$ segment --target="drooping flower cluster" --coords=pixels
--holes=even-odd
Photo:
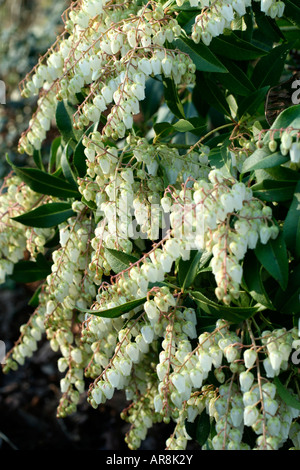
[[[192,34],[192,38],[197,44],[201,40],[204,44],[209,45],[213,38],[223,34],[225,29],[231,29],[232,23],[246,15],[246,8],[251,7],[252,1],[250,0],[219,0],[215,1],[211,0],[190,0],[191,6],[203,9],[201,13],[195,18]],[[262,4],[260,5],[261,11],[272,18],[281,17],[284,11],[285,5],[283,1],[271,0],[258,0]],[[181,6],[183,4],[183,0],[176,0],[177,4]]]
[[[245,140],[231,135],[229,151],[232,173],[215,167],[210,148],[201,137],[194,145],[181,145],[173,138],[162,139],[135,128],[141,102],[146,98],[146,83],[149,77],[171,79],[173,86],[190,92],[194,86],[196,66],[187,53],[173,48],[172,42],[183,34],[174,10],[184,2],[177,0],[164,8],[152,0],[142,6],[140,1],[119,3],[105,0],[83,0],[73,4],[65,18],[66,31],[33,71],[23,90],[24,96],[39,94],[37,111],[20,141],[20,150],[31,154],[40,147],[55,115],[58,102],[63,99],[75,106],[74,132],[81,132],[92,123],[97,125],[82,138],[86,174],[77,178],[80,200],[73,201],[74,216],[58,226],[59,244],[52,253],[52,268],[40,291],[40,304],[26,325],[22,325],[20,339],[7,356],[4,371],[15,369],[33,354],[44,333],[53,351],[59,352],[58,369],[62,376],[60,384],[62,394],[57,415],[62,418],[74,412],[89,380],[88,401],[95,408],[111,399],[117,391],[123,391],[129,404],[121,415],[131,425],[125,438],[130,449],[138,449],[153,423],[174,421],[174,431],[165,443],[168,450],[185,449],[191,437],[187,423],[192,424],[206,413],[216,432],[207,436],[207,445],[214,449],[249,449],[249,432],[256,449],[280,449],[289,439],[299,450],[300,432],[297,423],[299,409],[289,405],[279,396],[273,380],[287,370],[294,400],[295,370],[290,362],[290,354],[299,348],[299,330],[272,329],[261,331],[255,320],[245,320],[235,325],[224,319],[232,304],[240,304],[245,253],[278,237],[279,230],[272,217],[272,208],[253,196],[250,180],[238,180],[242,164],[255,148],[250,130]],[[39,198],[15,177],[9,180],[0,200],[2,215],[0,223],[0,282],[27,249],[33,258],[44,246],[52,231],[21,227],[10,218],[25,212],[39,203]],[[207,44],[243,17],[251,4],[250,0],[190,0],[190,5],[202,10],[195,20],[191,39]],[[213,275],[208,295],[215,298],[221,307],[218,318],[207,318],[194,300],[194,286],[187,287],[178,274],[187,260],[193,268],[191,252],[208,255],[206,271]],[[281,153],[290,154],[292,162],[299,163],[299,135],[286,132],[281,135]],[[261,0],[261,10],[272,17],[282,15],[284,4],[273,0]],[[247,292],[241,302],[253,302]],[[118,258],[119,266],[115,267],[112,251]]]
[[[149,76],[162,75],[167,78],[172,78],[177,85],[181,83],[186,86],[194,82],[195,65],[187,54],[165,47],[166,42],[172,43],[173,39],[181,34],[181,29],[175,18],[165,14],[161,6],[150,3],[141,8],[134,2],[126,2],[123,7],[102,1],[96,2],[83,2],[79,8],[71,9],[66,25],[66,30],[71,32],[67,38],[62,37],[54,49],[38,65],[24,87],[24,96],[40,93],[37,112],[31,121],[28,131],[20,140],[20,150],[29,153],[40,147],[55,115],[57,100],[66,99],[73,104],[78,104],[77,95],[83,91],[85,96],[74,117],[76,127],[82,129],[90,123],[98,122],[102,114],[106,113],[105,135],[116,139],[124,137],[127,130],[132,128],[134,116],[140,113],[139,102],[145,98],[145,82]]]
[[[80,337],[80,331],[73,327],[74,319],[74,308],[87,308],[91,303],[96,295],[96,291],[91,274],[88,268],[90,253],[89,243],[93,222],[81,213],[83,206],[80,202],[80,209],[77,216],[75,216],[59,226],[60,246],[52,255],[53,261],[51,274],[47,278],[45,283],[42,287],[39,295],[40,303],[28,322],[21,327],[21,335],[18,342],[7,355],[5,370],[15,369],[29,358],[37,348],[37,343],[45,332],[53,351],[61,353],[61,357],[58,361],[58,367],[60,371],[69,368],[65,378],[61,384],[61,390],[63,394],[62,403],[62,409],[70,407],[70,413],[76,403],[79,395],[78,389],[83,392],[83,370],[76,364],[82,362],[78,360],[77,343]],[[74,211],[78,211],[78,204],[74,203],[73,207]]]
[[[299,130],[293,129],[286,129],[281,136],[280,151],[284,156],[289,155],[291,163],[296,164],[300,164],[300,151]],[[269,147],[275,148],[274,141],[269,142]]]
[[[28,259],[34,259],[38,253],[43,252],[46,241],[52,237],[54,233],[53,229],[25,227],[20,223],[12,219],[38,206],[42,200],[40,195],[31,190],[27,185],[23,183],[19,177],[14,175],[6,178],[2,186],[0,196],[0,284],[4,283],[7,275],[12,274],[15,264],[26,257],[26,251]]]
[[[216,296],[226,304],[239,297],[239,291],[243,273],[241,262],[249,249],[254,249],[259,241],[263,244],[267,243],[270,238],[276,238],[279,232],[278,228],[272,221],[272,209],[254,198],[251,189],[233,178],[227,179],[219,170],[211,170],[208,176],[208,180],[195,181],[193,188],[182,189],[179,194],[171,196],[177,201],[173,204],[170,218],[174,237],[184,242],[189,249],[211,252],[213,256],[210,264],[217,283]]]

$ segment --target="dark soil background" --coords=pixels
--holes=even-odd
[[[116,393],[111,401],[95,410],[87,402],[84,395],[75,414],[63,419],[56,418],[56,410],[60,397],[59,381],[62,376],[58,371],[56,365],[58,356],[51,349],[47,340],[41,340],[39,348],[29,360],[16,371],[12,371],[7,375],[0,372],[0,450],[101,450],[128,451],[124,438],[129,425],[120,419],[120,413],[127,405],[121,392]],[[0,290],[0,339],[5,342],[7,352],[18,338],[20,326],[28,320],[32,310],[27,304],[32,294],[31,290],[21,286],[14,286]],[[164,450],[165,441],[172,432],[173,425],[158,424],[151,429],[140,450]]]

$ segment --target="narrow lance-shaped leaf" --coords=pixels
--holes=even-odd
[[[10,278],[16,282],[23,283],[27,283],[36,282],[45,279],[51,272],[51,264],[45,259],[43,255],[39,254],[37,257],[36,261],[28,261],[22,260],[15,264],[13,272]]]
[[[138,258],[134,257],[134,256],[117,250],[106,248],[105,247],[105,251],[106,259],[109,264],[114,272],[117,274],[128,268],[130,265],[138,261]]]
[[[178,279],[183,290],[190,287],[194,280],[198,272],[198,269],[202,253],[201,251],[193,251],[190,256],[190,260],[186,261],[180,260],[178,267]]]
[[[63,222],[75,214],[70,203],[63,202],[52,203],[44,204],[30,211],[12,219],[24,225],[32,227],[47,228],[56,226]]]
[[[276,385],[277,391],[282,400],[290,407],[295,409],[300,410],[300,402],[295,396],[291,395],[291,394],[282,383],[279,378],[280,377],[275,377],[273,380],[274,384]]]
[[[205,72],[211,72],[228,73],[228,71],[224,65],[220,61],[211,51],[209,47],[202,43],[196,44],[191,40],[184,36],[173,41],[173,45],[178,49],[186,53],[190,56],[193,61],[195,65],[197,70]]]
[[[65,180],[53,175],[47,173],[39,169],[35,168],[17,167],[11,162],[7,155],[7,160],[13,169],[16,174],[34,191],[41,194],[65,198],[76,198],[79,196],[79,192],[69,183]]]
[[[259,305],[252,307],[232,307],[219,304],[207,298],[202,292],[196,291],[190,291],[190,297],[195,300],[195,301],[203,311],[217,318],[222,318],[234,323],[238,323],[245,320],[250,317],[256,313],[265,309],[264,306]]]
[[[61,158],[61,164],[63,173],[67,181],[76,189],[77,189],[76,177],[71,166],[70,160],[72,153],[71,145],[71,141],[69,141],[65,147],[62,153]]]
[[[85,309],[78,308],[78,310],[87,313],[106,318],[116,318],[131,311],[137,307],[141,306],[143,304],[147,301],[147,297],[144,297],[139,299],[128,301],[128,302],[118,306],[108,309],[101,310]]]
[[[289,265],[286,246],[282,233],[275,239],[270,239],[266,245],[260,243],[260,241],[254,251],[256,256],[259,261],[273,278],[278,282],[283,290],[285,290],[287,286],[289,273]]]

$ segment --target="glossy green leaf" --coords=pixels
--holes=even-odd
[[[242,61],[253,60],[261,57],[266,55],[268,53],[264,50],[242,39],[235,34],[232,33],[227,35],[223,35],[220,37],[213,38],[213,39],[210,45],[210,48],[214,53],[232,60],[237,61]]]
[[[63,173],[67,181],[76,189],[77,189],[77,184],[76,182],[77,178],[72,168],[71,162],[70,160],[73,153],[72,150],[71,146],[71,142],[70,140],[64,148],[61,157],[61,165]]]
[[[115,318],[119,317],[124,314],[129,313],[129,312],[145,303],[147,301],[147,297],[143,297],[145,298],[136,299],[136,300],[129,301],[123,304],[109,309],[103,310],[98,310],[86,309],[78,308],[79,311],[92,314],[96,316],[107,318]]]
[[[45,279],[51,272],[51,263],[47,262],[44,257],[40,254],[35,261],[20,261],[14,265],[14,269],[12,275],[9,277],[16,282],[24,284],[25,283],[30,283],[39,281]]]
[[[65,144],[71,140],[75,144],[78,140],[80,138],[81,132],[74,129],[73,122],[73,116],[76,112],[76,108],[65,100],[57,102],[56,115],[56,123],[57,127],[60,132]]]
[[[163,99],[163,85],[161,81],[150,77],[146,80],[146,84],[145,93],[146,96],[144,100],[140,102],[141,111],[145,120],[151,119],[151,117],[155,114],[159,107]]]
[[[265,56],[260,59],[256,65],[253,72],[252,77],[252,83],[258,88],[262,88],[265,86],[273,86],[277,85],[279,81],[284,68],[285,61],[288,53],[291,47],[291,44],[282,44],[275,47]]]
[[[191,286],[194,280],[197,275],[199,269],[199,265],[202,255],[202,251],[191,251],[190,259],[186,261],[180,260],[178,264],[178,277],[179,283],[183,291],[184,291]]]
[[[277,118],[272,125],[270,129],[273,133],[267,132],[264,137],[263,142],[266,146],[270,140],[272,134],[272,139],[275,138],[280,137],[281,129],[291,128],[300,129],[300,105],[293,105],[284,110]]]
[[[153,126],[155,132],[157,136],[162,137],[168,136],[168,135],[176,133],[184,133],[189,132],[194,133],[198,135],[206,130],[207,126],[203,124],[203,120],[198,118],[193,119],[189,120],[184,119],[180,119],[176,122],[172,124],[167,122],[162,122],[158,123]]]
[[[60,164],[60,160],[59,163],[57,160],[58,150],[61,144],[61,136],[59,136],[54,139],[51,144],[49,161],[48,168],[48,172],[51,173],[55,171],[58,167],[59,166],[58,163]]]
[[[300,28],[300,8],[298,0],[285,0],[285,5],[284,16],[289,19],[292,23],[296,25]]]
[[[267,179],[256,184],[251,187],[254,197],[257,197],[264,201],[271,202],[280,202],[289,201],[293,197],[295,186],[295,182],[285,181],[279,181]]]
[[[300,257],[300,181],[298,181],[294,192],[292,201],[283,225],[283,234],[286,244],[288,248],[297,258]]]
[[[39,296],[41,292],[42,288],[42,286],[39,286],[34,293],[28,302],[28,305],[34,308],[37,308],[39,306],[40,298]]]
[[[37,150],[35,149],[33,153],[33,159],[37,167],[38,168],[44,171],[44,166],[42,158],[41,150]]]
[[[227,320],[233,323],[238,323],[245,320],[250,317],[256,313],[265,309],[264,306],[259,305],[252,307],[232,307],[217,303],[207,298],[205,295],[198,291],[191,291],[190,294],[191,298],[193,298],[200,308],[206,313],[212,315],[216,318],[222,318]]]
[[[205,409],[199,416],[197,420],[196,427],[196,432],[195,436],[196,440],[200,446],[204,446],[209,436],[211,427],[210,422],[210,417],[208,413],[207,413]]]
[[[279,284],[284,291],[287,287],[289,274],[289,264],[286,245],[282,233],[275,239],[270,239],[267,244],[261,244],[260,241],[254,251],[257,258],[261,264],[266,270]]]
[[[209,105],[220,113],[226,116],[231,116],[231,111],[225,95],[222,91],[219,86],[211,77],[206,74],[198,73],[197,76],[197,83],[195,87],[195,93],[199,94],[203,100],[207,102]]]
[[[258,149],[254,151],[252,155],[247,158],[244,162],[242,168],[241,173],[246,173],[254,170],[261,169],[272,168],[287,162],[290,158],[282,155],[280,152],[271,153],[268,147],[264,146],[263,148]]]
[[[130,265],[138,261],[138,259],[132,255],[116,250],[108,248],[105,248],[105,251],[106,259],[109,264],[114,272],[115,273],[117,274],[128,268]]]
[[[7,156],[7,160],[17,175],[34,191],[38,193],[43,194],[59,197],[66,198],[77,198],[79,195],[78,191],[69,183],[67,181],[55,176],[42,171],[42,170],[34,168],[18,167],[13,164]]]
[[[278,376],[273,379],[273,381],[276,386],[277,392],[278,394],[285,403],[290,407],[295,409],[300,410],[300,401],[293,395],[290,392],[282,383]]]
[[[50,203],[44,204],[28,212],[13,218],[16,221],[24,225],[32,227],[47,228],[56,226],[63,222],[75,214],[70,203],[58,202],[56,203]]]
[[[195,65],[197,70],[205,72],[211,72],[228,73],[228,71],[222,63],[211,51],[209,47],[202,43],[197,44],[193,41],[183,36],[180,38],[178,38],[173,41],[173,44],[176,48],[189,55]]]
[[[274,297],[274,304],[276,308],[281,314],[290,315],[300,315],[300,286],[299,282],[300,276],[300,264],[290,268],[289,275],[289,280],[287,288],[283,291],[280,287],[277,291]]]
[[[260,8],[261,4],[257,2],[253,2],[252,7],[255,17],[255,21],[258,27],[256,31],[257,34],[266,38],[264,42],[268,45],[268,40],[272,42],[278,43],[285,38],[279,27],[276,22],[276,19],[274,19],[262,12]]]
[[[248,96],[255,91],[255,87],[251,82],[244,71],[233,61],[222,59],[222,62],[226,67],[229,72],[228,74],[217,74],[216,77],[222,85],[223,85],[230,91],[236,95],[244,96]]]
[[[165,101],[170,110],[177,118],[181,119],[185,119],[185,115],[183,106],[181,101],[179,97],[177,88],[174,82],[171,78],[164,78],[163,81],[164,91],[164,95]]]
[[[238,110],[238,116],[241,117],[246,113],[251,115],[255,114],[261,105],[264,104],[269,87],[267,86],[262,88],[261,88],[251,93],[246,97],[239,101]]]
[[[275,309],[265,289],[262,279],[262,267],[259,263],[255,256],[253,256],[252,252],[248,252],[244,260],[243,267],[243,280],[246,285],[246,289],[255,301],[269,309],[273,310]]]
[[[87,167],[86,162],[86,157],[84,153],[85,146],[83,144],[83,139],[87,136],[92,132],[96,130],[98,126],[98,123],[94,123],[88,128],[80,138],[74,150],[73,159],[73,163],[79,177],[84,177],[86,174]]]

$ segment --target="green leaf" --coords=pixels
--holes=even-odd
[[[277,310],[281,313],[287,315],[300,315],[300,304],[299,300],[300,296],[300,287],[299,283],[300,275],[300,263],[298,265],[290,268],[289,276],[289,280],[287,288],[283,290],[279,288],[274,298],[274,304]]]
[[[227,116],[231,116],[231,111],[225,95],[218,85],[213,79],[205,74],[202,74],[198,72],[196,84],[194,89],[196,93],[198,93],[208,104],[219,112],[223,115]]]
[[[273,381],[276,386],[277,392],[278,394],[281,398],[289,407],[294,408],[298,410],[300,410],[300,402],[295,396],[291,394],[289,390],[288,391],[284,385],[283,385],[278,376],[273,379]]]
[[[135,257],[124,252],[108,248],[105,248],[105,256],[107,261],[111,267],[113,271],[117,274],[128,268],[132,264],[133,264],[139,260]]]
[[[71,198],[78,197],[79,195],[78,191],[74,189],[72,185],[66,181],[53,175],[44,172],[38,169],[33,168],[19,167],[15,166],[9,159],[7,155],[7,161],[13,169],[18,176],[34,191],[41,194],[48,195],[65,198]]]
[[[142,298],[130,301],[119,306],[104,310],[98,310],[86,309],[78,308],[79,311],[92,314],[96,316],[107,318],[116,318],[131,311],[137,307],[143,304],[147,301],[147,297],[143,297],[145,298]]]
[[[288,249],[293,253],[296,258],[300,257],[300,181],[298,181],[295,190],[292,201],[283,225],[283,233],[284,239]]]
[[[53,140],[51,145],[49,163],[48,168],[48,172],[51,173],[57,169],[59,165],[57,163],[57,158],[58,150],[61,144],[61,136],[60,136],[58,137],[57,137]]]
[[[14,270],[10,278],[16,282],[21,283],[29,283],[39,281],[45,279],[51,272],[51,263],[47,262],[44,257],[40,253],[37,257],[36,261],[20,261],[14,265]]]
[[[174,40],[172,44],[178,49],[185,53],[189,55],[195,65],[197,70],[205,72],[211,72],[228,73],[228,71],[224,65],[216,57],[206,45],[202,43],[197,44],[193,41],[183,36]]]
[[[34,308],[37,308],[39,305],[40,301],[39,296],[41,292],[42,288],[42,286],[39,286],[34,293],[28,302],[28,305]]]
[[[179,97],[177,88],[174,82],[171,78],[164,78],[163,81],[164,91],[164,95],[165,101],[170,110],[177,118],[181,119],[185,119],[185,115],[183,106],[181,101]]]
[[[226,67],[230,74],[217,74],[216,77],[228,90],[235,94],[243,96],[248,96],[250,93],[255,91],[255,87],[251,82],[244,71],[233,61],[225,60],[227,59],[222,59],[222,62]]]
[[[289,264],[286,246],[282,233],[275,239],[270,239],[267,244],[264,245],[259,242],[257,246],[254,251],[257,258],[261,264],[266,270],[279,284],[284,291],[287,287],[289,274]]]
[[[86,162],[86,157],[84,153],[85,146],[83,145],[83,141],[84,137],[89,135],[89,134],[97,129],[98,123],[94,123],[89,127],[81,137],[78,142],[74,150],[73,158],[73,162],[74,166],[75,167],[79,177],[84,177],[86,174],[87,167]]]
[[[210,422],[210,418],[204,409],[201,414],[197,416],[193,422],[185,421],[185,426],[187,434],[189,435],[191,439],[196,440],[201,447],[204,446],[209,436],[211,427]]]
[[[273,86],[277,85],[279,81],[283,71],[286,58],[288,53],[291,48],[291,44],[282,44],[274,48],[265,56],[260,59],[254,69],[252,76],[252,83],[258,88],[262,88],[265,86]]]
[[[255,14],[255,21],[258,27],[257,32],[273,42],[278,43],[283,39],[285,39],[283,34],[280,29],[277,25],[276,20],[268,16],[263,12],[262,12],[260,8],[260,4],[257,2],[252,4],[252,8]]]
[[[60,202],[55,203],[50,203],[44,204],[30,211],[12,219],[24,225],[32,227],[47,228],[56,226],[71,217],[75,214],[70,203]]]
[[[228,34],[230,35],[225,35],[225,34],[220,37],[213,38],[210,45],[210,49],[216,54],[218,54],[222,57],[225,57],[231,60],[246,61],[250,60],[254,60],[267,54],[266,51],[242,39],[233,33]]]
[[[33,159],[36,165],[39,169],[44,171],[44,166],[43,164],[41,150],[37,150],[35,149],[33,153]]]
[[[146,80],[145,99],[140,102],[141,110],[143,114],[145,121],[149,120],[156,112],[158,110],[163,98],[163,85],[161,81],[150,77]]]
[[[57,102],[56,115],[56,123],[59,130],[65,143],[65,144],[71,140],[74,143],[78,141],[82,133],[74,129],[73,122],[73,116],[77,109],[65,100]]]
[[[252,307],[229,307],[222,304],[219,304],[207,298],[205,295],[198,291],[190,291],[190,295],[195,301],[202,310],[207,313],[217,318],[222,318],[227,320],[233,323],[239,323],[252,316],[256,313],[265,309],[265,307],[259,305]]]
[[[70,140],[64,148],[61,157],[61,165],[63,173],[67,181],[76,189],[77,189],[77,185],[76,180],[77,180],[76,176],[73,171],[71,165],[70,160],[72,153],[71,142]]]
[[[261,104],[265,102],[265,100],[267,93],[269,89],[269,86],[265,86],[267,87],[260,88],[243,99],[239,102],[238,111],[238,116],[241,117],[245,114],[247,113],[251,115],[255,113],[258,109]]]
[[[265,146],[261,148],[254,151],[252,155],[245,160],[243,164],[241,173],[244,173],[259,169],[272,168],[287,162],[290,158],[282,155],[280,152],[270,153],[269,147]]]
[[[257,197],[264,201],[273,202],[280,202],[289,201],[293,197],[295,186],[295,182],[270,180],[266,179],[266,180],[256,184],[251,187],[254,197]]]
[[[204,410],[198,417],[196,423],[196,429],[195,438],[198,443],[200,446],[204,446],[209,436],[211,427],[210,424],[210,418],[208,414],[207,415],[206,410]]]
[[[189,120],[181,119],[176,122],[172,124],[167,122],[162,122],[158,123],[153,126],[156,136],[160,138],[168,135],[174,133],[184,133],[189,132],[194,133],[198,135],[207,129],[207,125],[202,125],[203,120],[198,118],[193,119],[193,118]]]
[[[191,251],[190,255],[190,259],[187,261],[183,261],[181,258],[178,265],[178,279],[181,287],[183,291],[191,286],[194,280],[198,273],[199,265],[202,255],[202,251]]]
[[[284,16],[289,19],[292,23],[296,25],[300,28],[300,9],[298,0],[285,0],[285,5]]]
[[[276,167],[263,170],[261,170],[256,171],[256,178],[258,181],[258,176],[261,175],[261,180],[266,179],[270,179],[287,182],[293,182],[297,183],[300,179],[300,173],[297,172],[289,168],[281,166]]]
[[[262,267],[259,263],[257,259],[251,254],[253,253],[248,253],[244,259],[243,268],[243,280],[246,285],[246,289],[254,300],[260,304],[271,310],[275,310],[275,309],[265,290],[262,279]]]
[[[272,139],[277,139],[276,138],[280,137],[281,129],[291,128],[300,129],[300,105],[295,105],[289,107],[282,112],[276,119],[269,130],[273,132],[267,132],[262,142],[266,145],[268,144],[271,138],[270,135],[272,135]]]

